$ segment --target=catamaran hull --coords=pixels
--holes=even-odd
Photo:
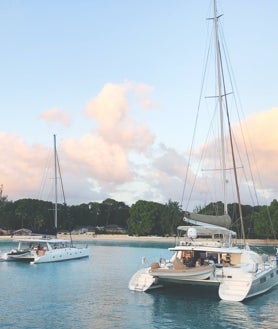
[[[29,262],[33,261],[35,257],[32,251],[22,251],[14,250],[14,251],[6,253],[3,255],[2,256],[2,260],[7,261],[27,262]]]
[[[209,289],[217,295],[218,295],[220,299],[228,301],[240,301],[263,294],[273,288],[278,282],[278,268],[269,266],[270,267],[258,273],[251,273],[239,272],[238,269],[230,269],[226,273],[219,270],[216,274],[204,279],[199,279],[187,276],[167,275],[153,276],[154,272],[150,272],[150,268],[145,268],[137,272],[130,281],[129,285],[129,289],[135,291],[147,291],[152,289],[170,286],[195,287],[201,287]]]
[[[62,249],[55,249],[45,252],[45,254],[40,256],[35,257],[33,261],[32,260],[32,264],[36,264],[53,262],[57,262],[71,260],[84,258],[89,257],[89,252],[88,248],[64,248]]]
[[[242,301],[246,299],[260,295],[272,289],[276,285],[278,284],[278,271],[277,267],[270,267],[257,273],[234,273],[223,278],[220,284],[218,293],[220,298],[224,300],[233,301]]]
[[[50,238],[30,238],[26,239],[18,239],[18,247],[2,255],[1,260],[8,261],[15,261],[28,262],[34,264],[46,263],[53,262],[58,262],[77,259],[89,257],[89,248],[84,246],[73,246],[71,241],[62,239]],[[24,248],[27,244],[28,248]]]
[[[214,266],[202,266],[198,268],[190,268],[185,270],[161,269],[154,270],[150,270],[150,274],[155,277],[160,281],[164,281],[168,282],[179,283],[190,281],[194,282],[200,280],[200,281],[209,279],[213,274],[214,270]]]
[[[152,289],[160,288],[164,286],[175,284],[180,285],[186,285],[190,284],[195,285],[197,282],[201,285],[208,281],[214,270],[213,266],[208,266],[195,270],[197,269],[178,270],[162,268],[154,270],[150,267],[148,268],[144,268],[136,272],[132,277],[129,283],[129,289],[135,291],[139,291],[143,292]],[[219,281],[211,282],[214,285],[219,285]]]

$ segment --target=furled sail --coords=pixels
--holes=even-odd
[[[192,224],[194,221],[223,227],[227,228],[231,227],[231,221],[232,223],[230,216],[227,214],[219,216],[210,215],[206,215],[194,213],[186,212],[185,215],[185,221],[188,219]]]

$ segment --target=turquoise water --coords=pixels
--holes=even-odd
[[[167,249],[168,244],[125,242],[95,242],[89,242],[90,254],[90,259],[36,265],[8,262],[0,262],[0,328],[30,329],[35,328],[45,329],[62,328],[105,328],[158,329],[191,328],[226,328],[278,328],[278,287],[268,293],[242,303],[231,303],[220,301],[217,297],[201,294],[195,296],[191,293],[186,294],[185,290],[157,290],[150,293],[136,293],[128,290],[128,282],[133,273],[141,267],[141,257],[144,256],[151,262],[161,257],[167,258],[171,255]],[[0,248],[2,252],[11,248],[13,244],[5,242],[0,242]]]

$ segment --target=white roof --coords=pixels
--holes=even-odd
[[[180,246],[172,247],[173,248],[168,248],[168,250],[173,251],[193,251],[191,250],[198,251],[208,252],[217,253],[222,253],[239,254],[243,252],[242,249],[241,249],[237,247],[212,247],[197,245],[199,246],[189,245],[191,246],[181,245]]]
[[[61,243],[70,242],[70,240],[61,239],[53,238],[45,238],[37,237],[39,238],[32,237],[28,238],[16,239],[16,241],[21,242],[29,242],[46,243]]]
[[[225,228],[223,227],[217,226],[210,224],[202,224],[202,226],[178,226],[178,230],[187,232],[189,228],[195,228],[198,234],[215,234],[220,233],[228,235],[232,235],[236,236],[236,232],[233,231]]]

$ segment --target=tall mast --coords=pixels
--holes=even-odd
[[[54,225],[57,230],[57,158],[56,141],[56,136],[54,133],[54,171],[55,179],[54,177],[55,183],[55,200],[54,217]]]
[[[242,235],[243,241],[245,246],[245,234],[243,220],[243,216],[240,195],[239,191],[237,171],[235,159],[231,127],[229,114],[228,110],[225,86],[224,80],[224,76],[222,66],[220,46],[219,41],[218,24],[218,20],[219,16],[217,16],[216,0],[214,0],[214,20],[215,42],[216,52],[217,68],[218,90],[218,100],[220,116],[221,141],[222,165],[223,180],[224,198],[224,213],[226,214],[228,213],[227,208],[226,185],[226,161],[225,156],[224,133],[223,107],[222,100],[223,95],[225,99],[228,123],[230,143],[232,155],[233,166],[238,204]],[[222,80],[223,82],[223,92],[222,94]]]
[[[227,208],[227,204],[226,179],[226,160],[225,156],[224,133],[223,112],[222,97],[223,93],[222,92],[222,78],[221,61],[220,46],[219,41],[218,24],[218,20],[219,16],[217,16],[216,0],[214,0],[214,26],[215,42],[216,58],[216,62],[218,89],[218,101],[220,120],[221,147],[222,172],[223,185],[224,209],[224,214],[228,213]]]

